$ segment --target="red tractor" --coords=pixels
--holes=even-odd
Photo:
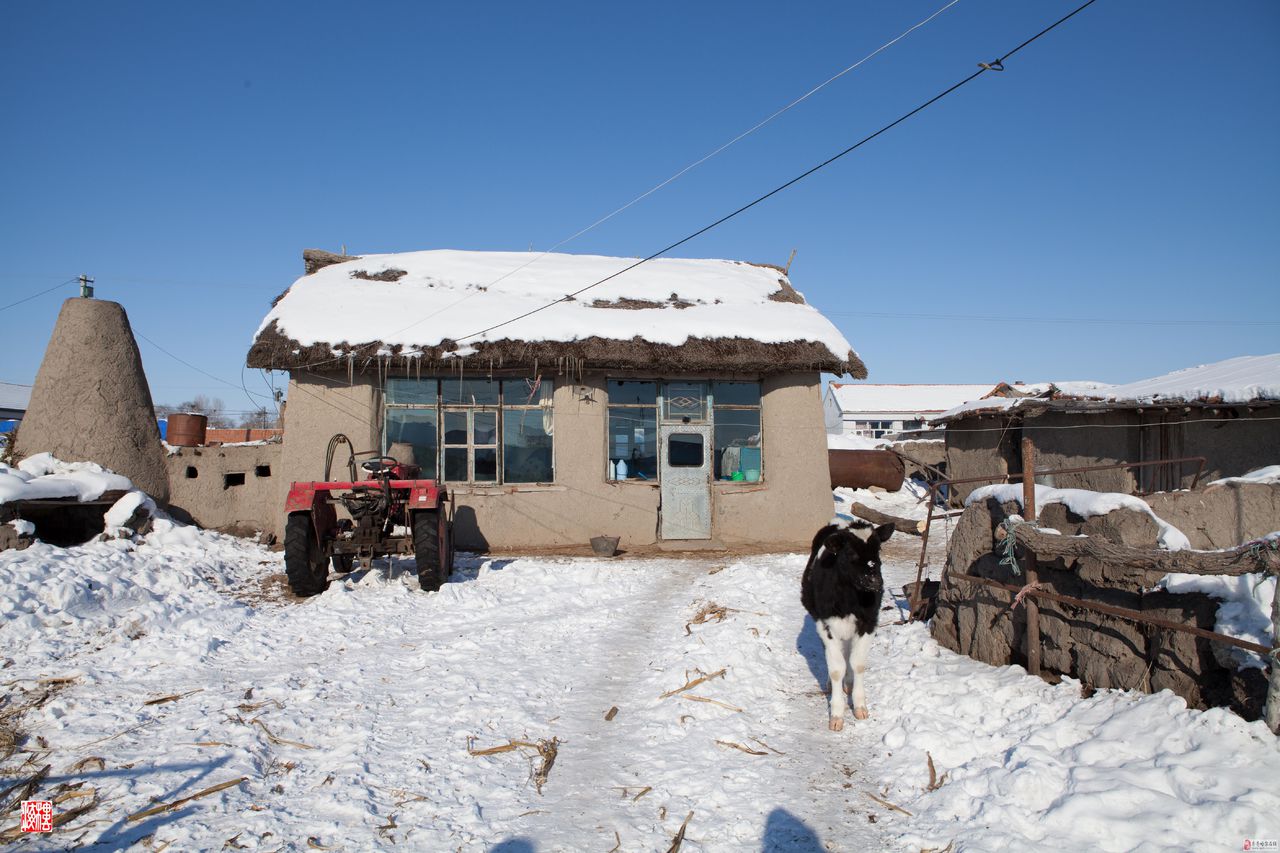
[[[311,596],[327,590],[330,562],[337,572],[350,572],[357,558],[366,564],[376,557],[397,554],[412,554],[416,560],[419,582],[424,591],[436,591],[452,572],[454,552],[449,498],[445,486],[429,479],[419,479],[420,468],[374,452],[356,454],[347,436],[338,433],[330,440],[326,455],[324,482],[293,482],[286,503],[287,520],[284,541],[284,561],[290,589],[298,596]],[[337,446],[344,443],[349,447],[348,481],[330,481],[330,471]],[[376,457],[360,464],[367,478],[357,479],[356,455]],[[350,518],[338,518],[336,504],[341,503]]]

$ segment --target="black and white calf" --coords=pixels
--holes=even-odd
[[[805,608],[813,618],[824,646],[831,687],[830,708],[830,730],[842,731],[847,708],[844,683],[847,672],[851,671],[854,714],[857,719],[868,718],[864,681],[867,656],[878,620],[883,592],[879,546],[893,534],[893,525],[875,527],[861,520],[826,525],[814,537],[810,556],[802,577],[801,599]]]

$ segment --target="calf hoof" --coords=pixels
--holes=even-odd
[[[858,707],[854,709],[854,715],[856,719],[863,720],[869,718],[869,710],[865,707]]]
[[[844,722],[843,718],[833,717],[829,721],[829,727],[831,731],[838,732],[842,731],[844,726]]]

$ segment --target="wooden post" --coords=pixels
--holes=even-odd
[[[1038,677],[1041,673],[1041,648],[1038,605],[1033,595],[1024,598],[1026,615],[1027,668],[1029,673]],[[1035,451],[1031,438],[1024,437],[1021,442],[1021,449],[1023,480],[1023,500],[1024,518],[1029,522],[1034,522],[1036,518],[1034,471]],[[1025,583],[1030,586],[1038,581],[1038,576],[1035,553],[1028,549],[1025,553],[1024,560]]]
[[[1270,661],[1270,675],[1263,720],[1273,732],[1280,736],[1280,660],[1273,650]],[[1276,589],[1273,597],[1272,612],[1273,631],[1272,648],[1280,646],[1280,570],[1273,570],[1272,574],[1276,581]]]

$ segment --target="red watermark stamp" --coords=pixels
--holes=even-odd
[[[1253,839],[1245,838],[1242,849],[1245,851],[1275,851],[1280,850],[1280,840],[1274,839]]]
[[[53,805],[51,801],[39,800],[28,800],[21,803],[21,819],[20,828],[22,832],[32,832],[47,833],[52,831]]]

